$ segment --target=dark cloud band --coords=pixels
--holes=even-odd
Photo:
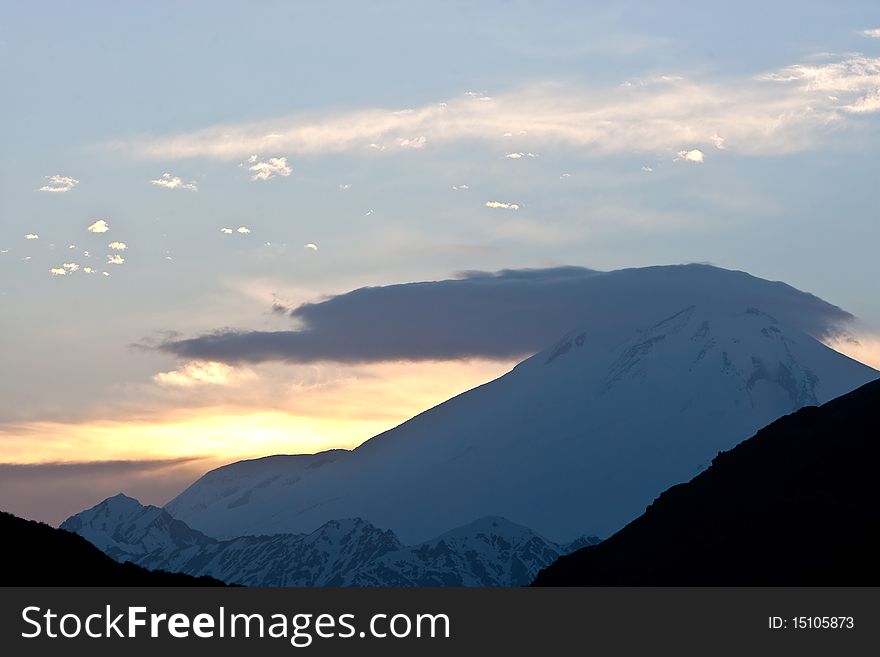
[[[436,360],[474,357],[500,359],[529,356],[575,328],[590,328],[595,336],[612,338],[617,332],[648,325],[685,306],[694,304],[720,306],[741,312],[751,305],[815,337],[834,335],[852,316],[839,308],[785,284],[763,280],[747,274],[705,265],[691,264],[601,272],[579,267],[464,273],[453,279],[362,288],[318,302],[301,305],[290,313],[303,329],[271,332],[224,330],[192,338],[166,341],[159,348],[180,357],[231,362],[255,362],[273,360],[301,363],[318,361],[365,362],[396,360]]]

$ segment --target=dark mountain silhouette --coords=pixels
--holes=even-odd
[[[130,563],[118,563],[78,535],[67,531],[53,528],[46,524],[28,520],[0,511],[0,535],[4,536],[0,548],[0,563],[4,564],[0,576],[0,585],[5,586],[225,586],[223,582],[210,577],[198,577],[162,571],[152,571]]]
[[[808,407],[777,420],[731,450],[719,454],[708,469],[689,482],[671,487],[651,504],[645,513],[602,543],[565,555],[538,574],[533,586],[694,585],[880,585],[880,488],[877,484],[880,462],[880,381],[876,381],[818,407]]]

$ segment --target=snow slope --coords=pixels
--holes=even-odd
[[[816,317],[846,314],[825,302],[781,284],[710,267],[691,266],[603,273],[621,295],[619,311],[606,311],[498,379],[449,400],[351,450],[303,456],[278,456],[231,464],[208,473],[166,506],[167,511],[192,527],[216,537],[277,533],[309,533],[333,518],[357,517],[393,531],[405,543],[417,543],[484,516],[503,516],[559,543],[585,533],[608,536],[641,513],[663,489],[692,477],[714,457],[785,413],[839,396],[878,376],[877,372],[830,349],[807,333],[823,325]]]

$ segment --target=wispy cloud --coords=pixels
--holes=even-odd
[[[268,180],[277,176],[285,177],[290,176],[292,172],[292,168],[288,165],[286,157],[273,157],[263,161],[259,160],[257,155],[251,155],[248,160],[248,169],[251,173],[251,181],[263,181]]]
[[[39,191],[53,193],[64,193],[68,192],[80,182],[70,176],[56,175],[46,176],[47,184],[39,188]]]
[[[873,28],[871,29],[866,29],[861,32],[863,36],[871,38],[880,38],[880,28]]]
[[[721,134],[728,150],[751,154],[793,153],[815,146],[831,129],[844,124],[849,114],[879,110],[866,100],[880,88],[880,59],[851,53],[818,63],[797,64],[755,76],[724,79],[686,79],[675,76],[662,76],[635,84],[596,89],[559,84],[540,84],[494,96],[491,102],[473,102],[479,95],[449,100],[444,107],[433,102],[405,113],[382,109],[364,109],[322,117],[303,115],[256,123],[226,124],[188,133],[115,144],[137,156],[162,159],[200,157],[231,159],[257,152],[280,151],[305,155],[338,152],[368,153],[372,150],[418,149],[428,143],[501,139],[527,132],[531,143],[572,147],[595,153],[650,152],[665,151],[673,154],[684,148],[716,147]]]
[[[97,233],[106,233],[109,229],[109,225],[107,221],[102,219],[98,219],[87,228],[88,232]]]
[[[220,232],[224,234],[231,234],[233,233],[233,229],[228,227],[224,227],[220,229]]]
[[[525,157],[528,158],[534,158],[539,156],[535,153],[529,152],[512,152],[506,154],[504,158],[511,159],[520,159]]]
[[[179,176],[175,176],[168,172],[164,172],[160,178],[150,180],[150,183],[157,186],[169,189],[181,189],[191,191],[198,191],[198,187],[196,181],[191,181],[187,183],[182,180]]]
[[[520,204],[497,201],[487,201],[485,204],[486,207],[496,209],[500,209],[519,210]]]

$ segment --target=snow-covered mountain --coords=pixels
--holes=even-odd
[[[210,575],[227,582],[252,586],[521,586],[529,584],[540,571],[561,556],[584,545],[598,543],[597,537],[582,537],[576,545],[558,546],[530,531],[500,518],[485,518],[420,545],[404,547],[391,531],[383,531],[360,519],[329,521],[311,534],[281,534],[269,536],[248,536],[223,541],[212,539],[174,519],[161,508],[141,505],[138,501],[120,494],[66,520],[60,528],[80,534],[119,562],[129,561],[145,567],[197,575]]]
[[[428,587],[463,586],[525,586],[532,582],[539,571],[562,556],[587,545],[597,544],[600,540],[594,536],[581,538],[569,545],[559,545],[548,541],[531,530],[500,517],[486,517],[418,545],[387,553],[357,570],[347,578],[347,584],[358,586]]]
[[[480,517],[500,515],[561,543],[585,532],[607,536],[637,516],[666,487],[690,479],[717,455],[772,421],[803,406],[827,401],[879,376],[876,371],[826,347],[817,338],[826,316],[847,316],[842,310],[783,284],[765,281],[741,273],[700,266],[602,273],[621,296],[618,310],[604,312],[498,379],[460,395],[352,449],[311,455],[277,456],[231,464],[209,472],[165,507],[172,515],[199,530],[218,537],[281,532],[309,532],[332,518],[357,517],[390,529],[406,543],[418,543]]]

